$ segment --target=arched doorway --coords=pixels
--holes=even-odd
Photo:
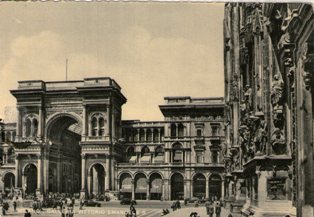
[[[221,196],[221,177],[219,175],[215,174],[211,176],[210,175],[209,182],[209,198],[217,197],[218,200]]]
[[[162,178],[160,174],[158,173],[154,173],[150,175],[149,184],[150,184],[149,189],[150,187],[150,198],[148,199],[155,200],[161,200],[162,194]]]
[[[184,199],[184,179],[182,175],[178,173],[176,173],[172,175],[171,180],[171,200],[180,200]]]
[[[100,164],[94,164],[90,169],[90,193],[93,195],[105,194],[104,193],[105,185],[104,187],[105,181],[105,171],[104,167]]]
[[[47,125],[47,137],[51,144],[49,151],[49,171],[48,190],[49,192],[72,193],[79,193],[81,188],[81,148],[79,144],[81,140],[81,135],[82,129],[81,125],[80,120],[69,114],[60,114],[51,120]]]
[[[9,192],[13,190],[15,186],[15,175],[13,173],[9,172],[7,173],[6,173],[3,179],[4,185],[4,190],[7,192]]]
[[[32,164],[28,164],[25,168],[24,171],[24,175],[26,180],[25,181],[26,186],[25,187],[25,193],[29,195],[35,194],[35,192],[37,188],[37,168],[36,166]]]
[[[206,179],[204,175],[199,173],[200,174],[196,174],[193,178],[193,196],[201,199],[206,197]]]
[[[144,200],[146,199],[147,191],[147,180],[146,176],[142,173],[138,173],[135,177],[135,199],[140,200]]]
[[[128,198],[131,199],[132,197],[132,179],[131,175],[127,173],[122,173],[120,177],[120,195],[120,199],[124,198]]]

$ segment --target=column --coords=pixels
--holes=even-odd
[[[134,183],[135,185],[135,181],[133,178],[131,183],[132,183],[131,189],[132,191],[132,200],[135,200],[135,187]]]
[[[165,163],[169,163],[169,152],[165,150]]]
[[[225,184],[224,180],[222,180],[221,185],[221,200],[224,200],[225,193],[225,189],[224,182]]]
[[[18,142],[21,138],[22,134],[21,129],[22,131],[22,115],[20,110],[22,109],[18,108],[17,109],[17,113],[18,121],[17,120],[16,134],[17,140]]]
[[[150,163],[154,163],[154,154],[155,153],[151,152]]]
[[[206,198],[209,198],[209,179],[206,175]]]
[[[40,192],[41,190],[41,186],[42,182],[41,177],[42,179],[42,172],[41,174],[42,168],[41,170],[42,160],[40,155],[41,154],[37,155],[38,159],[37,166],[37,188]]]
[[[137,163],[141,163],[141,159],[140,161],[141,157],[140,159],[140,153],[139,152],[135,153],[137,154]]]
[[[82,160],[81,165],[82,163],[81,167],[82,169],[81,174],[82,172],[81,177],[81,188],[82,190],[80,191],[85,191],[86,189],[85,179],[86,171],[86,161],[85,157],[86,159],[86,154],[81,154],[81,162]]]
[[[140,140],[140,130],[141,129],[137,128],[137,142],[141,141]]]
[[[159,143],[161,143],[161,130],[162,129],[158,128],[158,133]]]
[[[39,115],[38,126],[37,137],[41,138],[40,139],[42,138],[43,126],[43,120],[42,116],[43,118],[42,109],[40,105],[39,110]]]
[[[106,121],[107,125],[106,134],[108,137],[110,134],[110,108],[108,104],[106,108],[107,112],[106,115],[107,113],[107,123]]]
[[[155,139],[154,134],[155,134],[154,131],[155,131],[154,128],[149,129],[151,130],[151,136],[152,140],[151,138],[151,143],[154,143],[154,137]]]
[[[144,133],[145,143],[147,140],[147,130],[148,129],[144,128]]]
[[[82,139],[83,141],[86,140],[86,116],[87,118],[86,111],[86,105],[83,105],[83,109],[82,116],[83,114],[82,123]]]
[[[16,154],[15,165],[15,186],[16,188],[19,187],[19,183],[18,181],[20,176],[19,173],[19,154]],[[23,170],[22,172],[24,172]]]
[[[164,200],[165,200],[165,190],[164,183],[164,179],[162,179],[162,192],[161,199]]]
[[[149,183],[149,179],[146,180],[147,186],[147,187],[146,191],[147,189],[146,194],[146,200],[149,200],[150,198],[150,190],[149,186],[150,188]]]
[[[88,171],[88,175],[87,186],[87,191],[89,196],[91,196],[92,192],[92,190],[91,185],[92,187],[91,179],[91,175],[90,171]]]
[[[110,172],[110,160],[108,154],[106,157],[106,168],[105,175],[106,173],[105,180],[105,190],[109,190],[110,188],[110,176],[109,178]]]

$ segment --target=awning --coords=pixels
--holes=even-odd
[[[151,158],[151,157],[150,153],[146,153],[141,157],[140,162],[143,163],[149,163]]]
[[[126,177],[122,180],[121,185],[121,192],[132,192],[132,178],[130,177]]]
[[[133,156],[131,156],[131,158],[129,160],[130,163],[136,163],[137,159],[137,156],[135,155]]]
[[[154,159],[155,162],[164,162],[164,155],[157,155]]]
[[[146,178],[142,177],[140,178],[136,181],[136,185],[135,192],[138,193],[146,193],[147,191],[147,183]]]

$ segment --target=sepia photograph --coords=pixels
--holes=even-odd
[[[0,216],[41,217],[161,217],[314,217],[314,212],[314,51],[314,3],[267,2],[108,1],[66,1],[2,1],[0,5]]]

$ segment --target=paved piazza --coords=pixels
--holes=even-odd
[[[137,211],[137,217],[157,217],[161,216],[161,212],[163,208],[168,208],[171,213],[166,216],[171,217],[181,216],[179,217],[188,216],[192,212],[196,212],[202,217],[207,216],[205,207],[201,206],[196,208],[195,209],[194,204],[191,203],[186,206],[182,203],[182,208],[176,211],[172,211],[170,208],[172,202],[146,201],[138,201],[138,205],[135,206]],[[125,216],[125,212],[129,211],[129,205],[120,205],[118,201],[111,201],[113,202],[102,203],[100,207],[84,207],[83,210],[79,210],[79,206],[77,204],[75,207],[74,216],[82,217],[89,216],[96,217],[101,216],[118,217]],[[50,208],[36,214],[32,212],[32,216],[36,216],[41,217],[43,216],[48,217],[61,216],[60,211]],[[17,212],[13,212],[12,206],[11,205],[9,211],[6,216],[24,216],[25,208],[18,208]],[[228,216],[229,212],[228,210],[223,208],[222,211],[221,216]],[[29,211],[32,211],[32,208],[28,208]],[[233,214],[234,217],[237,216]]]

